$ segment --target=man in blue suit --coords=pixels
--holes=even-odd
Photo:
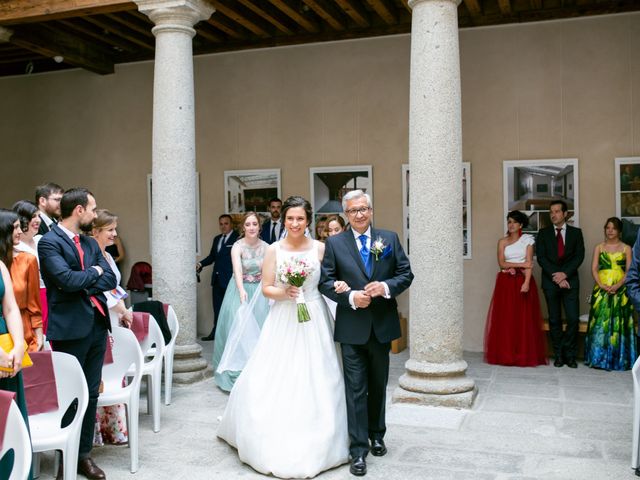
[[[396,234],[390,231],[376,229],[371,226],[372,208],[370,197],[361,190],[354,190],[343,196],[342,205],[352,229],[335,236],[329,237],[326,242],[319,288],[322,293],[337,303],[334,339],[341,343],[344,373],[351,461],[350,472],[354,475],[361,476],[366,474],[366,457],[369,451],[375,456],[385,455],[387,451],[383,438],[386,431],[385,415],[386,390],[388,378],[390,342],[401,336],[396,297],[409,287],[413,279],[409,261]],[[351,287],[351,291],[337,294],[333,283],[338,280],[344,281]]]
[[[96,409],[107,338],[107,331],[110,327],[106,298],[103,293],[117,287],[116,277],[93,238],[79,234],[83,230],[89,230],[96,215],[96,201],[91,192],[83,188],[74,188],[65,192],[60,202],[61,220],[58,225],[53,225],[51,231],[44,235],[38,244],[41,272],[46,287],[49,310],[47,335],[52,344],[53,350],[67,353],[76,357],[84,372],[89,394],[89,402],[82,424],[78,461],[78,471],[90,479],[105,479],[105,475],[90,456],[92,449]],[[62,478],[62,471],[58,471],[58,478]]]
[[[210,252],[208,256],[196,264],[196,270],[199,274],[203,267],[214,264],[214,267],[211,279],[212,293],[212,299],[214,314],[214,320],[213,327],[209,335],[200,338],[204,341],[210,341],[214,340],[218,317],[224,297],[228,283],[232,277],[233,273],[231,258],[231,248],[238,238],[238,233],[233,230],[231,215],[224,214],[219,216],[219,227],[221,233],[214,238]]]
[[[269,202],[269,210],[271,217],[264,222],[260,233],[260,238],[267,243],[271,244],[280,239],[283,235],[285,230],[281,220],[281,215],[282,201],[278,198],[272,198]]]

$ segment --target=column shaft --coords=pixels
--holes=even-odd
[[[463,407],[471,407],[475,393],[475,383],[465,375],[467,364],[462,358],[463,297],[461,100],[457,13],[458,0],[414,0],[409,2],[413,10],[411,45],[409,160],[411,179],[410,216],[411,223],[412,266],[415,276],[410,295],[410,358],[392,399],[397,402]]]

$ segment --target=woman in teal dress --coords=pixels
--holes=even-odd
[[[268,244],[259,238],[261,225],[260,220],[255,212],[247,212],[243,217],[241,225],[241,236],[232,247],[231,253],[233,269],[233,277],[227,288],[221,308],[218,321],[215,339],[213,355],[214,380],[218,387],[227,392],[231,391],[235,381],[242,371],[232,370],[218,372],[218,366],[223,355],[237,313],[242,304],[249,303],[254,305],[253,316],[259,327],[261,328],[268,313],[269,307],[268,301],[261,293],[261,272],[263,260]]]
[[[585,339],[585,365],[606,370],[627,370],[632,368],[637,356],[636,338],[632,304],[626,294],[625,277],[631,262],[631,248],[620,240],[623,223],[616,217],[610,217],[605,224],[605,241],[595,246],[592,262],[592,274],[596,283],[592,291],[587,335]]]
[[[14,372],[0,371],[0,389],[17,393],[15,400],[22,414],[28,429],[28,417],[24,392],[21,368],[24,351],[24,341],[21,315],[13,293],[13,289],[8,270],[4,263],[0,262],[0,297],[1,301],[0,312],[0,334],[10,333],[15,347],[11,352],[6,353],[0,349],[0,366],[7,367],[13,366]],[[0,479],[8,479],[13,466],[13,455],[5,455],[0,461]],[[28,478],[33,479],[31,472]]]

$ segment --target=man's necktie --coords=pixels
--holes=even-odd
[[[358,237],[360,241],[361,245],[359,252],[365,266],[366,271],[368,275],[371,275],[370,251],[367,245],[367,236],[363,234]]]
[[[276,240],[276,228],[277,224],[276,222],[272,222],[271,234],[270,239],[270,243],[274,243]]]
[[[558,259],[561,260],[564,256],[564,241],[562,235],[562,229],[560,228],[556,228],[557,233],[556,235],[557,241]]]
[[[226,234],[223,234],[220,239],[219,243],[217,247],[217,252],[219,252],[226,241]]]
[[[80,260],[81,267],[84,271],[84,263],[83,259],[84,257],[84,253],[82,248],[80,244],[80,239],[79,235],[75,235],[73,239],[76,247],[78,251]],[[103,307],[95,296],[90,296],[90,300],[102,315],[106,316],[105,312]]]

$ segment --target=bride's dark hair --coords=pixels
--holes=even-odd
[[[308,223],[310,225],[313,214],[312,208],[310,203],[304,198],[300,196],[289,196],[285,201],[282,206],[281,215],[283,222],[286,217],[286,212],[291,208],[295,208],[300,207],[304,209],[306,217]]]

